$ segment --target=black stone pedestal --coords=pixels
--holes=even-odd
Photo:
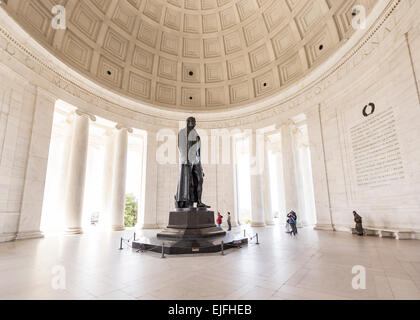
[[[179,209],[170,213],[169,218],[169,223],[166,229],[158,233],[156,237],[144,237],[132,242],[132,248],[141,251],[150,251],[162,253],[162,257],[166,254],[212,253],[226,250],[232,248],[238,248],[248,243],[248,238],[242,236],[242,232],[235,234],[232,232],[227,235],[223,229],[218,228],[215,224],[214,212],[204,208],[190,208],[186,209]]]
[[[194,239],[179,239],[173,238],[171,239],[158,237],[141,237],[132,243],[132,248],[144,252],[149,251],[162,254],[173,254],[177,255],[182,254],[189,254],[212,253],[219,252],[223,250],[227,250],[233,248],[240,248],[248,244],[248,238],[244,237],[242,232],[235,234],[229,233],[228,235],[219,237],[213,237]]]
[[[156,235],[158,238],[167,239],[199,239],[213,237],[222,237],[226,235],[226,232],[219,228],[215,225],[214,212],[204,208],[188,208],[186,209],[179,209],[179,211],[171,211],[169,217],[169,223],[166,229]]]

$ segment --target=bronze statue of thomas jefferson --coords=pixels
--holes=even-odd
[[[201,202],[203,180],[204,174],[201,163],[201,140],[195,128],[196,122],[195,118],[189,117],[186,121],[186,128],[181,129],[178,134],[178,143],[180,166],[180,172],[177,190],[175,197],[175,208],[189,208],[194,206],[196,202],[198,208],[210,208]]]

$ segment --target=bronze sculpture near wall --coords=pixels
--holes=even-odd
[[[194,206],[194,203],[197,203],[197,208],[209,208],[209,206],[205,205],[202,201],[203,182],[204,174],[201,163],[201,141],[199,135],[195,129],[196,121],[194,117],[189,117],[186,121],[186,127],[180,130],[178,134],[178,145],[179,153],[180,171],[177,190],[175,197],[175,207],[178,209],[190,208]]]

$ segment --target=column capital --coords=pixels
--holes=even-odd
[[[292,128],[296,126],[296,122],[291,119],[287,119],[283,121],[277,124],[279,125],[276,126],[278,130],[281,130],[285,128]]]
[[[88,117],[91,121],[96,121],[96,117],[93,115],[85,111],[80,109],[76,109],[75,112],[78,116],[84,116]]]
[[[114,127],[118,130],[127,130],[128,133],[133,133],[133,129],[130,127],[126,126],[122,124],[118,124]]]
[[[49,91],[41,87],[36,87],[36,91],[38,95],[41,95],[46,98],[52,102],[55,102],[57,99],[58,98]]]

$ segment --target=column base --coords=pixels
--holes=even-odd
[[[159,225],[155,224],[144,224],[140,225],[136,228],[141,229],[161,229],[161,227]]]
[[[123,226],[112,226],[112,230],[115,231],[121,231],[125,230],[125,227]]]
[[[16,239],[16,233],[0,233],[0,243],[5,242],[7,242],[12,241]]]
[[[65,230],[65,234],[68,235],[82,234],[83,233],[83,229],[81,228],[68,228]]]
[[[335,231],[334,227],[332,225],[326,224],[317,224],[314,226],[314,230],[332,231]]]
[[[275,225],[275,222],[273,221],[267,221],[264,223],[268,226],[272,226]]]
[[[16,236],[15,240],[23,240],[30,239],[43,238],[44,236],[44,234],[40,231],[31,231],[27,232],[19,232]]]
[[[264,227],[267,225],[263,222],[252,222],[251,225],[251,227]]]

